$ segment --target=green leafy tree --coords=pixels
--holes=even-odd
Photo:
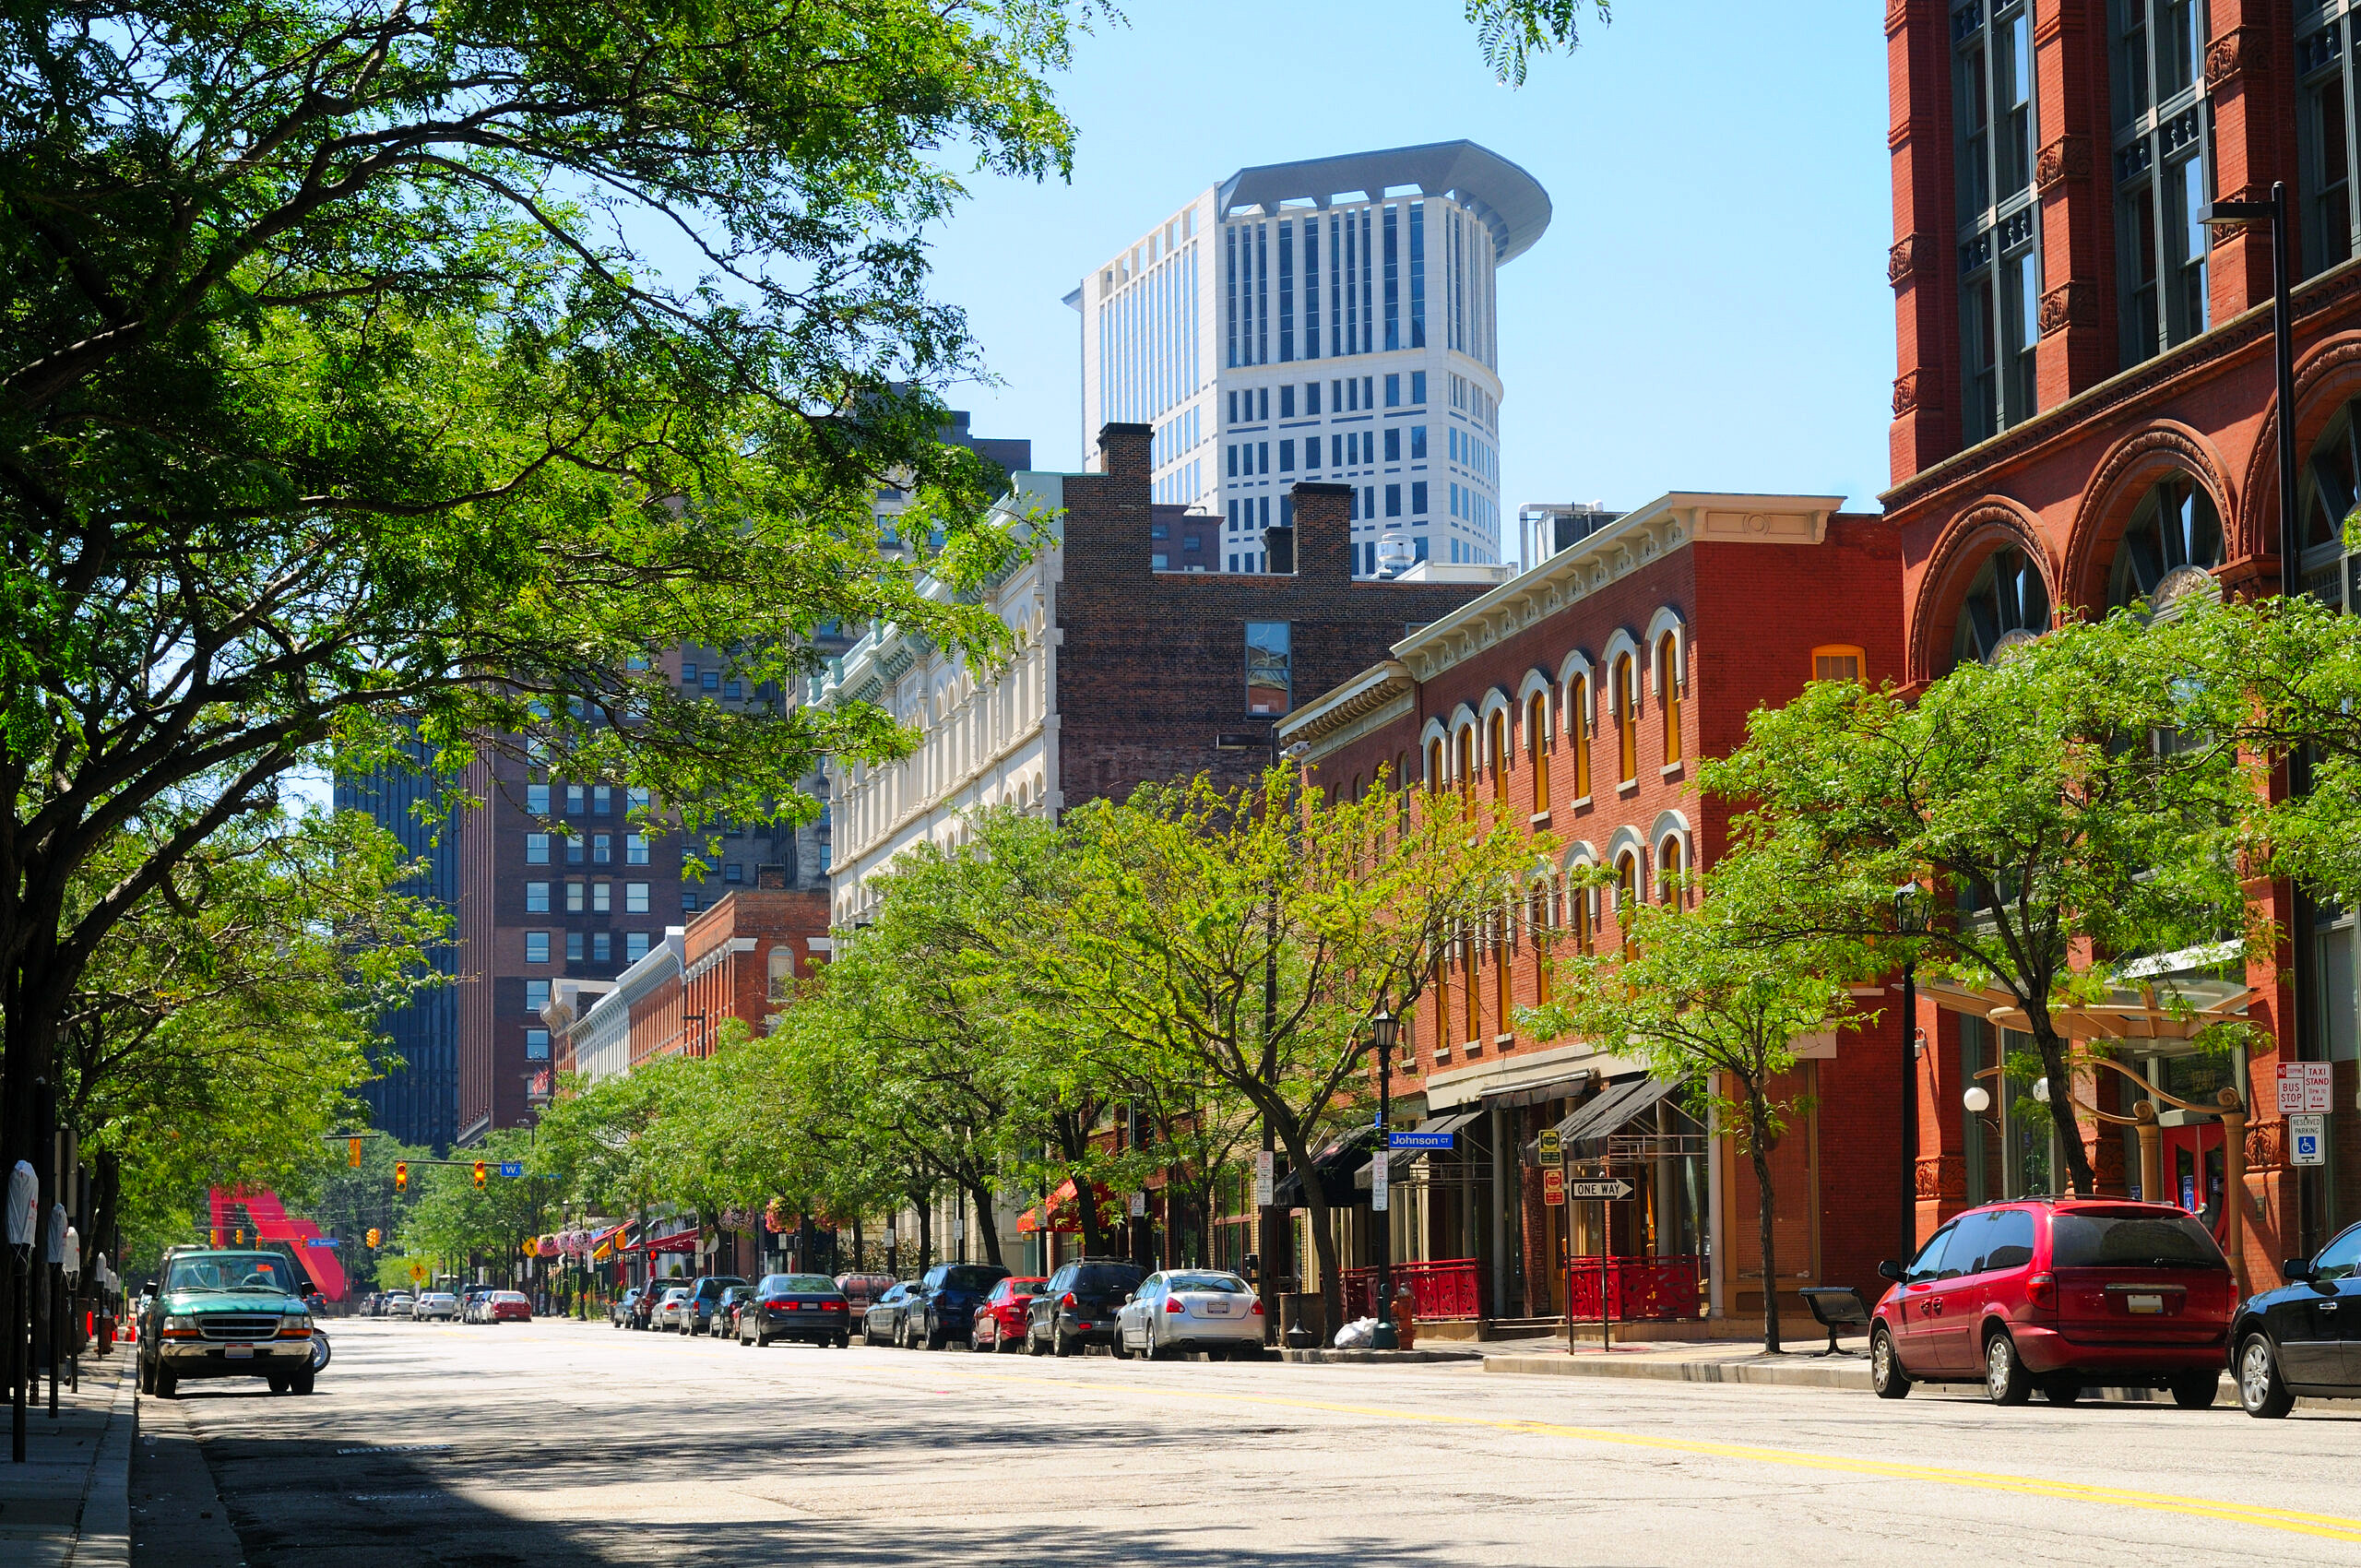
[[[1603,26],[1612,19],[1609,0],[1465,0],[1465,18],[1477,28],[1485,60],[1501,82],[1516,87],[1524,86],[1532,59],[1561,49],[1569,52],[1580,46],[1580,27],[1587,11]]]
[[[1339,1112],[1367,1092],[1368,1022],[1382,1010],[1406,1016],[1453,938],[1514,907],[1533,866],[1550,858],[1551,843],[1459,793],[1409,795],[1381,785],[1358,801],[1332,800],[1284,766],[1266,773],[1260,789],[1225,792],[1202,777],[1186,784],[1144,787],[1124,802],[1095,802],[1065,818],[1085,861],[1054,946],[1035,968],[1049,979],[1035,1000],[1152,1059],[1172,1057],[1234,1095],[1266,1124],[1303,1182],[1328,1323],[1340,1322],[1341,1276],[1327,1201],[1313,1167],[1315,1146]]]
[[[1964,663],[1911,703],[1848,683],[1815,683],[1789,706],[1752,715],[1746,746],[1701,771],[1704,789],[1748,808],[1733,830],[1747,883],[1783,889],[1776,914],[1757,934],[1765,943],[1894,937],[1894,889],[1912,883],[1931,887],[1935,907],[1924,934],[1906,943],[1937,972],[2005,992],[2023,1012],[2055,1106],[2075,1103],[2058,1008],[2105,994],[2111,964],[2236,936],[2248,919],[2236,839],[2256,784],[2231,742],[2243,698],[2233,684],[2194,679],[2183,622],[2151,623],[2126,610],[2095,624],[2070,622],[1985,664]],[[2073,1191],[2094,1191],[2087,1150],[2073,1135],[2060,1139]]]
[[[1797,1111],[1796,1039],[1855,1021],[1845,977],[1874,970],[1874,954],[1856,942],[1795,940],[1766,950],[1758,937],[1762,928],[1795,923],[1785,885],[1752,883],[1743,867],[1736,877],[1707,877],[1679,903],[1633,904],[1619,911],[1621,950],[1570,956],[1553,965],[1553,1003],[1520,1013],[1521,1023],[1539,1039],[1580,1036],[1639,1061],[1655,1078],[1686,1087],[1691,1106],[1731,1134],[1755,1172],[1764,1295],[1763,1344],[1769,1355],[1782,1351],[1774,1223],[1775,1197],[1770,1154]]]
[[[574,777],[650,790],[690,826],[813,811],[792,788],[819,754],[887,755],[905,739],[875,708],[701,704],[666,682],[654,656],[683,643],[719,647],[756,689],[805,674],[816,626],[887,617],[953,646],[991,646],[1000,629],[976,604],[915,592],[916,561],[880,559],[871,497],[890,480],[946,538],[925,569],[956,586],[1004,559],[1003,537],[976,524],[1001,479],[985,461],[937,439],[944,410],[927,388],[976,370],[961,316],[929,299],[919,232],[960,196],[951,160],[1026,176],[1064,172],[1072,139],[1042,81],[1066,60],[1072,16],[1059,0],[919,6],[901,0],[733,0],[689,17],[648,6],[252,0],[109,10],[36,0],[0,15],[0,992],[9,1146],[30,1141],[32,1079],[51,1072],[60,1021],[107,932],[216,832],[274,806],[279,780],[298,765],[366,772],[421,738],[441,775],[459,779],[487,746],[512,746]],[[170,826],[92,897],[77,893],[95,860],[140,818]]]

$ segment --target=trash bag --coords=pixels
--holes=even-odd
[[[1335,1339],[1335,1348],[1368,1348],[1371,1345],[1377,1320],[1373,1317],[1361,1317],[1347,1324],[1339,1329]]]

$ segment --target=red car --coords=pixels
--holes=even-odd
[[[975,1313],[968,1341],[971,1351],[990,1350],[1013,1353],[1025,1348],[1027,1305],[1046,1281],[1042,1278],[1010,1277],[1000,1280]]]
[[[485,1311],[489,1321],[494,1323],[505,1321],[531,1322],[532,1311],[528,1297],[512,1290],[493,1293]]]
[[[2036,1387],[2053,1403],[2071,1403],[2090,1385],[2168,1388],[2182,1408],[2204,1408],[2215,1400],[2236,1292],[2233,1275],[2214,1238],[2195,1218],[2177,1206],[2105,1199],[2052,1198],[1993,1205],[1964,1212],[1937,1231],[1908,1267],[1886,1263],[1880,1272],[1895,1282],[1875,1309],[1870,1348],[1872,1384],[1880,1397],[1903,1398],[1915,1383],[1981,1383],[1993,1403],[2021,1405]]]

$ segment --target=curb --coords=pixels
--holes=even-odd
[[[1484,1358],[1485,1372],[1513,1374],[1635,1379],[1707,1384],[1738,1384],[1870,1392],[1868,1366],[1794,1365],[1777,1362],[1679,1360],[1616,1360],[1614,1351],[1604,1354],[1546,1356],[1505,1355]]]
[[[1329,1348],[1309,1349],[1282,1348],[1276,1353],[1282,1361],[1302,1364],[1357,1363],[1413,1364],[1463,1363],[1485,1360],[1481,1352],[1476,1349],[1457,1350],[1418,1349],[1384,1351],[1363,1348]]]
[[[75,1568],[130,1568],[129,1476],[137,1427],[137,1403],[136,1394],[136,1351],[125,1355],[119,1348],[115,1388],[109,1406],[107,1422],[85,1482],[77,1538],[65,1561]]]

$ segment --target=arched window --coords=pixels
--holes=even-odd
[[[1570,885],[1567,895],[1567,913],[1576,951],[1584,956],[1592,954],[1595,935],[1595,888]]]
[[[1477,731],[1473,726],[1466,726],[1460,731],[1457,739],[1456,782],[1464,794],[1472,788],[1478,764]]]
[[[1655,657],[1658,702],[1663,722],[1664,765],[1669,767],[1682,759],[1680,665],[1679,644],[1675,633],[1667,630],[1658,639]]]
[[[2361,404],[2349,404],[2336,417],[2315,447],[2301,477],[2299,496],[2304,553],[2302,580],[2306,590],[2332,604],[2343,603],[2340,560],[2345,552],[2345,529],[2361,499]]]
[[[1525,717],[1525,731],[1529,758],[1534,768],[1536,814],[1549,810],[1548,742],[1546,694],[1536,691],[1528,699]]]
[[[1446,775],[1444,741],[1439,737],[1430,742],[1428,746],[1427,778],[1430,793],[1437,793],[1442,790]]]
[[[1507,775],[1510,754],[1507,711],[1503,708],[1493,711],[1488,725],[1489,754],[1488,762],[1495,799],[1504,802],[1507,797]]]
[[[2210,571],[2224,563],[2224,531],[2217,511],[2205,489],[2183,476],[2159,481],[2142,499],[2118,545],[2110,574],[2107,605],[2112,609],[2145,600],[2153,609],[2163,609],[2195,586],[2210,581]]]
[[[1463,980],[1465,1039],[1470,1043],[1480,1040],[1480,989],[1478,972],[1480,939],[1476,928],[1471,924],[1463,941]]]
[[[1659,847],[1657,871],[1659,901],[1667,904],[1679,904],[1685,901],[1681,880],[1684,871],[1682,843],[1678,834],[1668,834]]]
[[[2051,606],[2042,571],[2023,550],[2011,544],[1991,553],[1972,581],[1960,611],[1953,647],[1953,663],[1987,662],[2004,649],[2045,634],[2050,628]]]
[[[1617,863],[1617,917],[1619,925],[1627,923],[1629,911],[1643,897],[1637,854],[1627,849],[1619,856]]]
[[[1547,933],[1555,926],[1556,897],[1552,882],[1546,872],[1531,883],[1527,898],[1527,928],[1530,934],[1536,971],[1536,1005],[1545,1005],[1548,1001],[1548,966],[1550,945]]]
[[[1618,656],[1610,675],[1610,696],[1618,744],[1619,782],[1635,782],[1637,776],[1636,721],[1634,689],[1633,661],[1629,654]]]
[[[1569,736],[1572,750],[1574,799],[1587,799],[1591,793],[1591,742],[1594,725],[1594,709],[1588,676],[1581,673],[1569,680],[1567,695]]]

